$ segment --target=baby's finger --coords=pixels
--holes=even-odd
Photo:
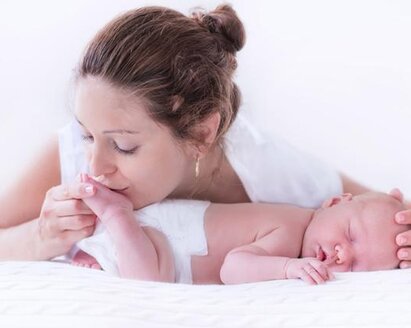
[[[59,222],[58,224],[61,231],[71,230],[72,231],[78,231],[88,227],[94,227],[94,226],[96,222],[96,216],[94,215],[75,215],[77,216],[72,216],[64,217],[57,219]]]
[[[311,264],[321,276],[324,280],[332,279],[334,277],[329,269],[323,262],[315,261],[311,263]]]
[[[306,282],[312,285],[315,285],[316,283],[316,281],[303,269],[301,269],[300,278],[301,279]]]
[[[71,199],[80,199],[91,196],[95,193],[95,186],[89,183],[75,183],[68,185],[61,185],[54,187],[50,190],[52,199],[57,201],[61,201]]]
[[[324,278],[319,274],[315,268],[310,265],[311,266],[308,266],[304,267],[304,269],[308,274],[315,282],[316,284],[320,284],[325,282]]]
[[[400,224],[411,224],[411,210],[409,209],[407,210],[401,211],[396,213],[395,218],[396,222]]]

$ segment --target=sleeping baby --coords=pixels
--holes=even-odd
[[[73,259],[73,263],[80,266],[97,267],[122,277],[135,279],[200,284],[235,284],[280,279],[301,279],[311,284],[320,284],[332,278],[332,271],[365,271],[393,269],[399,265],[395,235],[410,228],[394,222],[394,214],[404,209],[401,192],[396,189],[388,194],[371,192],[356,196],[346,194],[328,199],[319,209],[311,209],[282,204],[245,203],[241,204],[215,204],[203,201],[189,200],[168,200],[147,207],[137,211],[133,211],[131,202],[122,194],[111,190],[85,175],[82,181],[92,183],[96,190],[95,195],[83,200],[100,219],[94,235],[81,241],[77,246],[81,249]]]

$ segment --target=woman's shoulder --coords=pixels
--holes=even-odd
[[[273,134],[268,135],[260,131],[245,117],[239,116],[228,133],[224,145],[224,149],[227,159],[242,182],[250,199],[255,202],[265,202],[288,203],[308,207],[317,207],[327,196],[341,192],[341,181],[337,171],[313,156],[296,148],[283,139]]]
[[[247,142],[260,144],[266,142],[266,137],[253,123],[249,118],[242,114],[238,114],[235,120],[230,128],[225,135],[224,140],[225,146],[229,147],[233,145],[236,145],[242,142]]]

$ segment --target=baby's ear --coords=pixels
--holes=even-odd
[[[395,188],[391,190],[388,194],[398,200],[398,201],[403,202],[403,195],[401,191],[397,188]]]
[[[325,201],[324,202],[321,207],[324,208],[326,208],[331,207],[340,203],[343,201],[351,201],[352,199],[352,194],[348,193],[341,194],[343,195],[332,197],[330,198]]]

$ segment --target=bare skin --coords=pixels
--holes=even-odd
[[[125,194],[132,202],[135,210],[166,198],[201,199],[219,203],[238,203],[250,201],[239,178],[222,153],[220,148],[215,146],[217,128],[220,121],[218,115],[212,115],[194,129],[204,138],[198,143],[194,143],[190,140],[177,142],[171,132],[152,120],[145,110],[141,102],[97,79],[91,78],[80,82],[76,96],[76,116],[83,124],[83,133],[90,141],[87,146],[87,156],[92,175],[105,177],[103,184],[112,189],[129,188]],[[64,254],[78,241],[92,234],[94,229],[96,216],[84,201],[95,194],[93,189],[90,194],[85,192],[86,183],[74,181],[68,185],[62,185],[60,179],[58,144],[57,139],[53,138],[52,142],[44,146],[44,151],[29,164],[25,172],[16,180],[15,184],[0,196],[0,260],[10,259],[45,260]],[[411,264],[411,230],[397,236],[397,243],[403,246],[402,250],[408,253],[403,257],[402,268]],[[344,192],[356,194],[367,189],[343,175],[342,179]],[[106,134],[101,131],[117,128],[140,131],[136,135]],[[126,150],[139,146],[136,156],[125,155],[114,149],[113,144]],[[196,181],[193,174],[194,163],[197,156],[201,159],[201,168],[200,177]],[[403,224],[411,223],[411,210],[398,212],[397,219],[404,217]],[[15,247],[18,239],[19,246]]]
[[[5,191],[0,198],[0,260],[10,259],[15,260],[44,260],[67,253],[75,243],[93,233],[96,216],[81,199],[93,195],[84,192],[85,183],[76,182],[69,186],[60,186],[60,168],[57,137],[53,137],[39,156],[31,161],[27,169],[11,188]],[[20,243],[16,248],[16,241]]]
[[[332,277],[332,271],[362,271],[397,268],[399,264],[396,254],[398,247],[394,242],[394,236],[408,228],[395,223],[394,215],[403,208],[402,195],[394,190],[390,195],[370,193],[354,197],[348,194],[333,198],[324,203],[321,209],[315,210],[286,205],[262,204],[249,203],[241,204],[211,204],[205,212],[205,230],[208,248],[208,256],[192,256],[191,261],[193,282],[197,284],[217,283],[242,283],[278,279],[300,278],[309,283],[315,284],[322,283]],[[96,195],[86,200],[88,204],[99,217],[109,233],[118,257],[117,265],[121,276],[136,279],[174,282],[174,270],[171,251],[166,238],[162,233],[151,228],[141,228],[136,220],[129,202],[123,195],[113,192],[86,176],[85,180],[93,184],[97,191]],[[96,262],[90,257],[86,262],[91,266]],[[370,244],[374,245],[372,249],[368,248]]]

